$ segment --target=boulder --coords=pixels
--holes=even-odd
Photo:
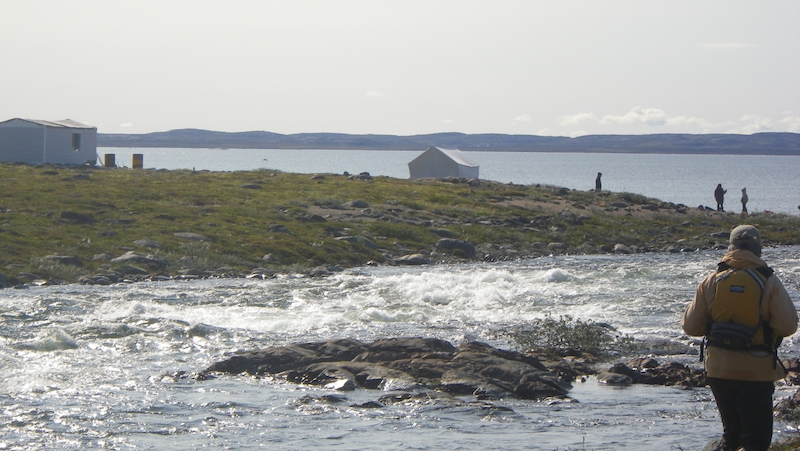
[[[82,261],[76,256],[51,255],[49,255],[44,257],[45,260],[47,260],[64,265],[67,265],[79,267],[83,267]]]
[[[378,245],[374,242],[366,237],[360,236],[342,236],[340,237],[336,237],[335,240],[340,241],[345,241],[354,244],[363,246],[374,250],[378,249]]]
[[[132,251],[129,251],[118,257],[111,259],[111,263],[124,264],[140,264],[152,267],[163,268],[169,265],[167,261],[149,254],[143,254]]]
[[[282,233],[291,235],[290,231],[285,225],[281,224],[273,224],[266,229],[270,232],[278,233]]]
[[[75,212],[67,211],[61,211],[60,218],[74,224],[90,224],[95,222],[94,217],[90,214],[83,214]]]
[[[474,258],[476,254],[476,246],[466,241],[449,238],[440,238],[435,245],[436,250],[442,252],[448,252],[459,251],[467,258]]]
[[[163,247],[160,243],[154,240],[150,239],[141,239],[133,242],[134,245],[141,247],[157,249],[162,249]]]
[[[207,241],[211,241],[211,239],[205,236],[196,233],[188,232],[178,232],[173,234],[174,236],[185,239],[193,241],[201,241],[205,242]]]
[[[619,243],[614,246],[613,251],[614,253],[619,254],[629,254],[633,253],[633,252],[629,247]]]
[[[455,238],[455,233],[447,229],[437,228],[429,230],[431,233],[440,237],[445,238]]]
[[[403,265],[424,265],[433,263],[424,255],[418,253],[416,254],[411,254],[399,257],[393,260],[395,263]]]
[[[355,200],[348,202],[344,205],[348,208],[357,208],[364,209],[369,208],[369,204],[366,202],[362,200]]]

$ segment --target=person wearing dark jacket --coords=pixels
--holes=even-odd
[[[761,239],[758,230],[753,225],[739,225],[731,231],[728,252],[722,259],[718,271],[705,278],[698,287],[694,299],[684,313],[681,324],[684,331],[691,336],[706,336],[709,344],[705,357],[706,379],[714,395],[723,427],[720,451],[764,451],[768,449],[772,439],[774,382],[786,376],[785,370],[778,364],[776,351],[778,338],[792,335],[798,328],[798,314],[790,297],[780,280],[761,258]],[[748,331],[754,337],[744,347],[731,345],[732,341],[715,334],[715,330],[725,330],[735,323],[731,317],[743,318],[746,313],[756,323],[759,332]]]
[[[717,211],[724,211],[723,205],[724,201],[724,195],[725,195],[727,191],[722,188],[721,184],[718,184],[714,192],[714,196],[717,204]]]
[[[741,192],[742,192],[741,200],[742,206],[742,213],[748,213],[747,207],[747,203],[749,199],[748,194],[747,196],[746,188],[742,188]]]

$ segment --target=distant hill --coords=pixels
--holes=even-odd
[[[423,150],[432,145],[447,148],[457,148],[464,151],[499,151],[635,153],[800,155],[800,133],[760,133],[749,135],[727,134],[661,134],[639,135],[590,135],[573,138],[527,135],[442,133],[406,136],[384,135],[359,135],[328,133],[305,133],[285,135],[263,131],[237,132],[222,132],[194,129],[181,129],[171,131],[142,134],[98,134],[98,147],[224,148],[299,149],[405,150]]]

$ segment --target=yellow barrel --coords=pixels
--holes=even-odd
[[[135,169],[142,169],[143,167],[143,154],[133,154],[132,157],[132,167]]]
[[[107,167],[116,167],[115,158],[115,154],[105,154],[104,157],[104,166]]]

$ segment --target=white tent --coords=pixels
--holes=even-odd
[[[19,162],[37,164],[47,163],[64,164],[83,164],[87,162],[95,162],[97,158],[96,149],[97,128],[67,119],[59,121],[47,121],[15,118],[0,123],[0,162]]]
[[[439,178],[450,177],[473,178],[477,179],[479,175],[479,166],[468,158],[464,153],[456,149],[444,149],[432,146],[408,164],[411,179],[426,178]]]

